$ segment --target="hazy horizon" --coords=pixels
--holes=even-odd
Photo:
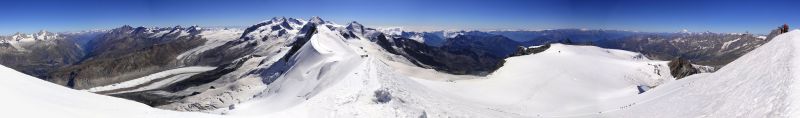
[[[495,1],[463,0],[459,1],[451,0],[429,1],[420,0],[400,1],[376,0],[351,0],[331,1],[321,0],[299,1],[269,1],[247,0],[225,1],[197,0],[171,0],[167,1],[149,0],[124,0],[114,1],[84,0],[70,1],[41,0],[37,1],[8,1],[0,10],[13,11],[4,15],[13,17],[0,19],[0,36],[19,32],[28,33],[37,32],[42,29],[55,32],[72,32],[96,29],[112,29],[123,25],[157,27],[184,26],[197,25],[206,27],[233,26],[249,26],[274,17],[289,17],[307,19],[315,15],[340,24],[356,21],[368,27],[400,27],[411,31],[456,30],[529,30],[560,29],[600,29],[648,32],[678,32],[685,29],[691,32],[749,33],[764,34],[782,24],[800,24],[800,16],[793,15],[792,5],[800,2],[788,0],[765,1],[646,1],[624,0],[599,1],[581,0],[544,0],[522,1],[503,0]]]

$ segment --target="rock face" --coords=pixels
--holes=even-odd
[[[689,61],[685,59],[679,58],[678,59],[674,59],[669,62],[668,65],[669,66],[671,75],[677,79],[680,79],[687,76],[694,74],[700,73],[700,70],[699,70],[692,65],[690,61]]]
[[[375,102],[380,103],[386,103],[391,101],[392,99],[392,97],[390,93],[386,91],[382,90],[379,90],[374,92],[375,93],[374,97],[375,95]]]
[[[406,58],[416,65],[425,68],[432,68],[436,70],[456,74],[487,75],[502,66],[503,60],[515,51],[514,47],[518,47],[519,43],[502,36],[488,34],[482,35],[465,33],[446,39],[445,43],[439,47],[427,45],[418,41],[400,36],[384,36],[386,35],[377,36],[376,43],[388,52],[402,56]]]
[[[518,47],[514,54],[513,54],[509,57],[525,55],[534,54],[545,51],[546,50],[550,47],[550,44],[546,44],[541,46],[528,48],[522,46]]]
[[[595,45],[606,48],[619,49],[643,53],[652,59],[661,60],[669,60],[680,57],[701,65],[708,65],[718,68],[723,66],[754,49],[769,41],[752,34],[735,34],[702,32],[704,33],[681,33],[659,34],[639,34],[621,39],[613,40],[607,40],[594,43]]]
[[[59,69],[50,73],[49,81],[63,85],[68,85],[71,81],[74,89],[82,89],[122,82],[173,68],[179,66],[176,59],[176,56],[194,47],[201,45],[206,41],[197,35],[196,27],[184,28],[179,26],[172,28],[156,28],[156,29],[141,27],[134,28],[129,26],[123,26],[123,27],[115,29],[102,36],[88,42],[87,47],[88,48],[87,55],[79,62]]]

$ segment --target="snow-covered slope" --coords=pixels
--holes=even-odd
[[[212,85],[222,89],[210,89],[195,96],[186,97],[185,102],[174,103],[163,107],[182,110],[211,112],[246,117],[263,117],[267,116],[290,117],[416,117],[420,116],[441,117],[525,117],[548,116],[568,116],[574,114],[591,114],[628,105],[628,101],[640,92],[638,87],[649,88],[674,80],[670,75],[665,61],[652,61],[637,53],[619,50],[604,49],[591,46],[578,46],[555,44],[548,50],[538,54],[515,57],[508,59],[504,67],[487,77],[453,75],[412,66],[383,49],[374,42],[361,36],[349,37],[345,27],[328,22],[320,22],[316,26],[315,34],[284,62],[276,60],[285,55],[286,50],[279,51],[273,56],[254,57],[247,59],[243,67],[239,67],[229,79],[221,79],[209,84],[195,88],[208,88]],[[263,26],[279,26],[267,24]]]
[[[578,46],[554,44],[547,50],[538,54],[508,58],[504,66],[484,79],[463,80],[451,82],[430,81],[423,79],[415,79],[429,87],[434,91],[439,91],[443,94],[451,94],[454,99],[463,99],[465,103],[486,105],[495,110],[531,117],[536,116],[560,116],[574,114],[593,113],[625,105],[616,101],[638,95],[638,86],[648,87],[654,87],[666,82],[674,80],[669,74],[665,61],[652,61],[645,58],[640,54],[621,50],[604,49],[591,46]]]
[[[797,57],[800,52],[800,31],[796,30],[775,37],[772,41],[745,55],[714,73],[691,76],[653,89],[650,93],[636,99],[635,105],[619,111],[612,112],[608,116],[612,117],[635,116],[662,117],[782,117],[799,116],[798,107],[798,100],[800,96],[796,93],[799,89],[797,84],[800,74],[797,69],[800,68],[800,61]]]
[[[78,118],[106,118],[113,117],[146,118],[195,117],[222,117],[200,113],[178,112],[155,109],[143,104],[123,99],[100,95],[83,91],[74,90],[38,79],[18,72],[4,66],[0,66],[0,73],[3,77],[0,81],[0,86],[3,86],[0,90],[0,103],[6,106],[0,107],[1,115],[11,117],[25,117],[40,118],[55,117]]]
[[[253,108],[244,108],[251,109],[254,113],[245,112],[240,114],[263,114],[263,112],[275,111],[288,108],[315,96],[320,92],[335,84],[342,79],[346,78],[348,74],[362,63],[363,59],[356,53],[356,49],[352,48],[345,42],[345,38],[326,27],[318,27],[318,33],[311,38],[289,61],[292,65],[280,78],[270,84],[264,92],[262,97],[259,101],[268,101],[263,104],[248,106]]]
[[[374,43],[366,39],[348,39],[336,30],[343,26],[324,24],[317,27],[317,33],[288,60],[289,68],[272,81],[266,78],[265,84],[252,86],[239,86],[243,88],[258,88],[266,86],[262,89],[240,89],[245,91],[264,90],[248,101],[233,101],[242,103],[213,111],[233,116],[256,117],[268,116],[317,117],[380,117],[384,116],[405,117],[431,116],[444,117],[532,117],[542,115],[558,115],[578,113],[592,113],[625,105],[612,101],[638,95],[637,86],[653,87],[674,79],[668,73],[665,61],[651,61],[636,53],[619,50],[611,50],[588,46],[554,45],[552,49],[536,55],[528,55],[509,59],[507,65],[488,77],[473,77],[457,76],[406,65],[396,61]],[[225,94],[235,97],[248,94]],[[227,101],[228,97],[220,98]]]
[[[399,74],[395,74],[390,67],[378,58],[366,55],[365,51],[375,51],[373,43],[363,39],[346,39],[338,33],[325,26],[318,29],[318,33],[311,38],[289,61],[292,66],[280,77],[268,85],[264,92],[251,100],[225,109],[229,115],[237,117],[369,117],[409,117],[432,116],[444,117],[448,116],[475,117],[483,117],[502,116],[511,117],[517,115],[507,114],[462,103],[435,91],[431,91],[423,85],[409,78]]]
[[[213,69],[209,67],[189,67],[170,70],[111,86],[97,88],[91,91],[102,91],[140,85],[160,78],[165,79],[151,84],[161,86],[203,72],[227,71],[210,82],[190,86],[175,92],[152,91],[161,95],[190,95],[179,97],[180,101],[157,107],[168,109],[217,113],[233,117],[460,117],[724,117],[797,116],[795,99],[800,99],[793,91],[800,90],[793,81],[797,75],[794,71],[800,64],[794,57],[797,53],[796,45],[800,44],[800,31],[794,31],[777,37],[770,43],[748,54],[715,73],[692,75],[678,81],[671,77],[666,61],[649,60],[639,53],[588,46],[553,44],[546,50],[539,53],[508,58],[502,68],[487,76],[454,75],[413,66],[401,57],[388,52],[371,39],[377,35],[355,22],[344,27],[315,17],[308,21],[297,19],[275,18],[242,31],[234,30],[216,30],[199,34],[209,39],[205,44],[184,53],[177,59],[191,59],[218,47],[236,48],[254,48],[251,54],[237,57],[231,64]],[[11,116],[54,117],[210,117],[199,113],[179,113],[154,109],[135,102],[69,89],[18,73],[10,69],[0,66],[0,74],[12,79],[0,79],[0,94],[8,97],[0,97],[0,104],[7,104],[15,107],[2,107],[0,111],[16,111]],[[145,86],[132,91],[158,87]],[[42,114],[42,110],[53,113]]]

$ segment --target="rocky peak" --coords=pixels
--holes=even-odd
[[[350,23],[349,23],[347,27],[345,28],[348,30],[355,31],[353,32],[359,33],[363,33],[364,29],[364,26],[361,24],[355,21],[354,21]]]
[[[187,29],[188,32],[192,34],[199,34],[202,30],[202,28],[196,25],[194,25],[188,28]]]
[[[116,29],[121,30],[129,31],[134,29],[133,28],[133,27],[129,25],[124,25],[121,27]]]
[[[327,21],[325,21],[319,17],[318,16],[314,16],[310,19],[312,20],[309,20],[309,23],[312,23],[318,25],[323,24]]]
[[[293,18],[287,18],[286,22],[294,24],[302,24],[300,20]]]
[[[279,37],[284,35],[288,33],[293,30],[297,30],[301,28],[303,24],[300,20],[292,18],[278,17],[274,17],[274,18],[246,28],[240,38],[248,40],[251,39],[263,39],[267,37],[275,37],[275,36]]]
[[[111,33],[121,34],[122,33],[127,33],[131,32],[135,30],[132,26],[126,25],[121,26],[123,27],[116,28],[111,30]]]
[[[140,27],[142,26],[135,28],[132,33],[135,34],[145,33],[148,32],[149,29],[145,27]]]
[[[278,23],[285,22],[288,20],[284,17],[274,17],[268,22],[273,23]]]
[[[48,34],[49,33],[45,30],[44,29],[40,30],[37,34],[39,36],[44,36]]]
[[[517,50],[512,54],[508,57],[519,56],[533,54],[539,53],[547,50],[552,45],[548,44],[545,44],[545,45],[533,47],[527,48],[529,47],[519,46],[518,46]]]

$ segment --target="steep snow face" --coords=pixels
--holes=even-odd
[[[268,85],[260,101],[269,101],[265,104],[258,105],[253,107],[264,107],[256,109],[262,110],[271,111],[288,108],[305,100],[314,96],[346,76],[353,68],[363,61],[356,52],[354,48],[348,46],[344,37],[325,26],[319,26],[316,33],[296,54],[292,56],[289,62],[292,66],[280,78]],[[261,113],[266,111],[257,111]]]
[[[0,99],[0,104],[9,105],[6,107],[0,107],[0,111],[4,111],[1,115],[12,117],[64,117],[87,118],[98,117],[96,118],[119,117],[141,118],[146,117],[222,117],[207,114],[197,113],[184,113],[155,109],[143,104],[119,98],[94,94],[88,92],[75,90],[41,80],[24,74],[0,65],[0,75],[3,75],[3,79],[0,79],[0,85],[4,88],[0,90],[0,94],[4,95]]]
[[[607,114],[612,117],[637,116],[660,117],[781,117],[798,116],[798,100],[800,96],[795,92],[800,90],[797,84],[800,61],[797,57],[800,52],[797,47],[800,46],[800,31],[796,30],[778,36],[768,43],[737,59],[714,73],[692,76],[654,88],[650,94],[645,94],[631,103],[635,105]]]

